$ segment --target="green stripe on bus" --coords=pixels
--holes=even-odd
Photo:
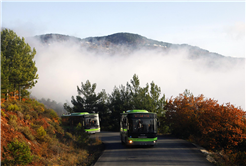
[[[134,142],[145,142],[156,141],[157,139],[157,137],[153,138],[132,138],[128,137],[128,140],[132,140]]]
[[[79,115],[86,115],[90,113],[87,112],[79,112],[75,113],[72,113],[70,114],[74,116]]]
[[[125,111],[128,113],[150,113],[146,110],[127,110],[129,111]]]
[[[97,129],[85,129],[85,131],[96,131],[101,129],[99,128],[95,128]]]

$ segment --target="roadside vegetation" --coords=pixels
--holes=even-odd
[[[245,165],[246,161],[246,112],[240,108],[235,108],[232,104],[228,103],[223,105],[218,104],[216,100],[212,99],[208,99],[201,95],[196,97],[188,91],[185,92],[174,98],[169,99],[165,105],[166,115],[161,121],[168,126],[171,133],[177,137],[185,139],[197,144],[205,148],[210,151],[210,156],[214,158],[214,162],[218,165],[229,166],[241,166]]]
[[[12,165],[80,165],[87,166],[94,162],[99,156],[103,150],[103,144],[99,138],[91,139],[88,133],[85,133],[81,126],[77,126],[76,131],[72,133],[65,132],[61,126],[60,122],[61,122],[55,111],[48,109],[42,104],[33,99],[23,97],[21,101],[11,96],[6,102],[3,98],[1,101],[1,165],[11,166]]]

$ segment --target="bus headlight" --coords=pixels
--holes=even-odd
[[[158,141],[153,141],[153,143],[156,143]]]
[[[129,143],[132,144],[134,142],[131,140],[129,140]]]

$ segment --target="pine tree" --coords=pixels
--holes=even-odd
[[[21,91],[27,89],[32,88],[37,82],[38,77],[37,72],[37,68],[33,59],[36,53],[36,51],[34,47],[32,51],[30,46],[26,43],[25,44],[25,39],[23,38],[18,37],[16,33],[14,31],[7,29],[3,29],[1,32],[1,60],[2,58],[1,65],[1,76],[2,80],[1,81],[1,85],[2,93],[5,93],[6,95],[10,92],[14,92],[18,90],[19,92],[19,97],[21,101]]]
[[[4,58],[2,51],[0,54],[0,96],[1,98],[3,93],[4,95],[6,92],[6,87],[8,83],[8,81],[4,72],[4,68],[3,66],[6,60],[5,56]]]
[[[73,105],[73,107],[71,107],[66,104],[64,104],[64,108],[69,112],[98,112],[98,105],[100,101],[104,95],[105,92],[103,91],[97,94],[96,93],[95,91],[96,87],[96,83],[93,84],[92,85],[88,79],[84,85],[83,81],[81,84],[81,88],[80,89],[77,85],[77,90],[78,94],[76,97],[76,99],[73,95],[72,98],[71,102]]]

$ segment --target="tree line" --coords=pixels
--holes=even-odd
[[[71,102],[73,106],[71,106],[66,103],[64,105],[65,110],[71,113],[74,112],[92,112],[99,113],[101,120],[101,126],[102,130],[119,131],[119,125],[120,113],[127,110],[136,109],[143,109],[147,110],[151,112],[155,112],[159,117],[163,117],[165,114],[164,106],[165,104],[165,95],[161,95],[161,89],[153,81],[149,84],[147,83],[145,87],[140,87],[140,81],[137,75],[135,73],[132,79],[128,82],[127,82],[125,86],[121,85],[118,87],[115,86],[111,94],[107,94],[104,89],[98,93],[95,92],[96,88],[96,83],[91,83],[88,79],[85,83],[81,82],[81,89],[78,85],[77,88],[78,96],[72,96]]]
[[[60,102],[58,103],[54,100],[42,98],[41,99],[37,99],[37,101],[43,104],[44,104],[45,107],[51,109],[55,111],[59,117],[63,115],[65,112],[66,114],[66,111],[63,106],[63,103]]]

